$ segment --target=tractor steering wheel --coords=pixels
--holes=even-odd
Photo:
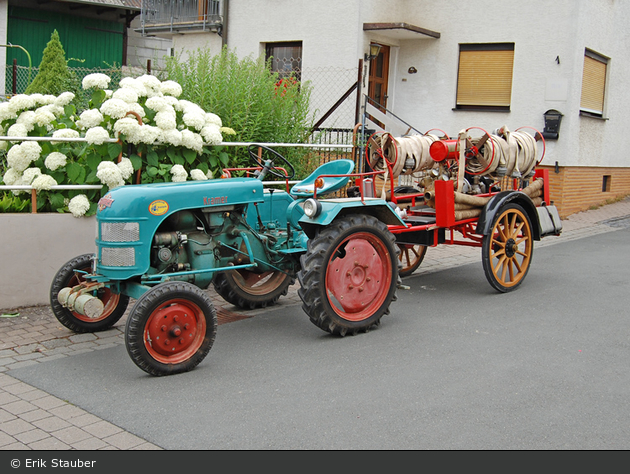
[[[288,162],[287,159],[274,150],[265,146],[256,144],[248,145],[248,152],[252,160],[263,169],[262,174],[263,178],[267,172],[276,177],[289,180],[295,176],[295,170],[291,163]],[[275,166],[273,159],[264,160],[258,156],[258,150],[260,149],[270,153],[283,162],[287,167],[287,176]]]

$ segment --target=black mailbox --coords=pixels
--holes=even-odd
[[[560,124],[563,116],[563,114],[558,111],[554,109],[552,109],[545,112],[544,115],[545,124],[542,134],[545,139],[558,139],[559,133]]]

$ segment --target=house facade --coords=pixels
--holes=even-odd
[[[385,129],[395,135],[439,129],[454,137],[460,130],[472,128],[490,131],[506,125],[511,130],[531,126],[546,136],[542,166],[550,168],[552,198],[564,216],[630,193],[630,159],[624,127],[630,100],[623,78],[630,75],[629,3],[617,0],[573,0],[509,2],[438,0],[361,0],[331,1],[282,0],[266,1],[225,0],[212,2],[221,14],[213,29],[175,28],[152,32],[172,40],[173,51],[185,53],[201,46],[218,50],[225,45],[241,56],[268,54],[284,56],[295,50],[302,81],[313,82],[315,106],[321,114],[348,90],[348,78],[335,86],[336,79],[312,72],[337,67],[357,70],[359,99],[365,93],[373,100],[367,103],[386,108],[386,117],[370,113],[365,125],[372,129]],[[347,113],[326,124],[351,128],[371,108],[360,105],[360,115]],[[182,0],[142,0],[163,9]],[[382,46],[376,58],[369,58],[371,43]],[[327,102],[316,91],[332,90]]]

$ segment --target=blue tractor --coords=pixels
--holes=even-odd
[[[98,202],[96,252],[75,257],[60,268],[53,280],[50,293],[52,310],[60,322],[75,332],[94,332],[109,329],[126,313],[130,299],[136,300],[129,312],[125,330],[125,342],[130,357],[139,368],[152,375],[159,376],[189,371],[204,359],[212,347],[217,331],[217,313],[206,291],[211,285],[225,301],[245,310],[275,304],[298,279],[303,309],[313,324],[332,334],[341,336],[364,332],[377,325],[395,298],[399,279],[399,248],[388,226],[405,226],[399,216],[385,200],[376,198],[325,198],[347,186],[353,171],[354,161],[342,159],[327,163],[287,191],[263,186],[263,180],[270,175],[289,181],[295,173],[291,164],[275,150],[259,145],[250,145],[248,152],[255,164],[257,176],[178,183],[160,183],[119,187],[111,190]]]

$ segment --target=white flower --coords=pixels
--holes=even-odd
[[[101,126],[91,128],[86,132],[85,137],[87,142],[91,144],[95,144],[99,145],[103,143],[110,138],[108,132]]]
[[[137,79],[140,83],[144,85],[148,93],[150,88],[152,90],[155,92],[160,91],[160,87],[161,83],[159,79],[152,75],[144,74],[146,75],[139,76]]]
[[[15,171],[21,174],[24,170],[28,168],[31,162],[27,157],[22,149],[22,146],[18,144],[11,147],[7,154],[7,163],[9,167],[15,169]]]
[[[12,105],[8,102],[3,102],[1,103],[0,104],[0,122],[16,118],[16,112]]]
[[[103,114],[111,117],[115,119],[123,118],[129,110],[129,104],[121,99],[112,98],[105,101],[101,106],[100,110]]]
[[[57,98],[57,97],[51,94],[47,94],[43,96],[41,100],[41,104],[45,105],[54,104]]]
[[[146,112],[143,106],[138,103],[130,103],[128,104],[129,108],[128,114],[130,112],[134,112],[140,116],[142,118],[146,117]]]
[[[223,135],[236,135],[236,133],[232,128],[228,127],[222,127],[221,126],[220,131],[222,134]]]
[[[188,174],[182,165],[176,164],[171,168],[170,172],[172,176],[172,181],[175,182],[181,182],[186,181]]]
[[[164,130],[161,138],[163,143],[167,143],[176,146],[180,146],[182,143],[182,132],[178,130],[174,129],[170,129],[168,130]]]
[[[122,175],[120,168],[114,163],[110,161],[104,161],[98,164],[96,176],[100,181],[111,189],[125,184]]]
[[[119,84],[121,88],[131,88],[136,92],[139,97],[145,97],[147,94],[146,87],[139,81],[134,78],[130,77],[126,77],[121,80]]]
[[[117,163],[117,167],[118,167],[121,173],[123,179],[126,180],[132,175],[134,171],[133,166],[130,159],[125,157],[123,157],[120,162]]]
[[[162,131],[160,128],[154,126],[148,125],[144,125],[140,127],[140,139],[141,143],[149,144],[150,145],[155,143],[160,138]]]
[[[28,135],[28,131],[25,125],[23,124],[16,123],[12,125],[11,125],[7,131],[7,136],[12,137],[25,137]]]
[[[136,103],[138,100],[138,95],[135,89],[122,87],[114,92],[113,91],[112,98],[122,100],[128,103]]]
[[[127,142],[136,144],[140,142],[141,131],[140,130],[141,126],[138,122],[136,118],[132,117],[125,117],[117,120],[114,124],[113,128],[115,132],[117,139],[120,134],[124,135]]]
[[[205,116],[205,121],[206,125],[212,125],[212,124],[216,125],[220,128],[222,126],[222,122],[221,118],[217,115],[213,113],[206,113]]]
[[[153,110],[158,112],[163,111],[167,111],[171,109],[174,111],[173,107],[169,103],[164,97],[155,96],[147,99],[145,105],[149,108]]]
[[[79,138],[80,136],[79,132],[73,129],[65,128],[61,129],[59,129],[54,131],[52,135],[53,138]],[[57,143],[59,142],[53,141],[51,139],[51,143]]]
[[[211,169],[210,168],[206,174],[206,177],[209,179],[213,179],[213,173]]]
[[[192,169],[190,175],[193,180],[207,180],[208,178],[201,169]]]
[[[183,120],[184,124],[197,130],[201,130],[206,124],[205,119],[205,113],[200,113],[194,109],[190,111],[186,111],[183,116]]]
[[[160,129],[165,130],[169,130],[177,128],[176,114],[173,110],[173,113],[166,111],[161,111],[156,114],[154,119],[156,124]]]
[[[103,114],[97,109],[88,109],[81,113],[79,119],[75,124],[82,129],[90,128],[98,126],[103,122],[104,118]]]
[[[54,171],[66,165],[67,161],[67,157],[63,153],[57,152],[52,152],[46,157],[45,161],[45,165],[49,170]]]
[[[160,84],[160,89],[163,94],[175,97],[179,97],[182,93],[182,89],[181,85],[176,82],[171,80],[167,80]]]
[[[82,217],[89,210],[90,206],[90,202],[85,194],[80,194],[71,199],[68,204],[68,208],[74,217]]]
[[[200,133],[204,140],[209,144],[213,145],[217,145],[221,143],[223,139],[221,133],[219,126],[215,125],[207,125],[202,128]]]
[[[27,132],[32,131],[34,128],[35,116],[35,112],[30,110],[26,110],[21,113],[16,120],[16,124],[20,124],[24,126]]]
[[[95,88],[100,89],[106,89],[110,82],[111,78],[105,74],[99,73],[93,73],[85,76],[82,81],[82,85],[83,89]]]
[[[105,92],[105,96],[107,100],[108,99],[112,97],[113,93],[113,91],[108,89],[107,89],[103,92]]]
[[[30,109],[36,106],[36,102],[31,96],[24,94],[17,94],[10,99],[9,103],[13,109],[16,113],[22,110]]]
[[[20,172],[15,169],[11,167],[7,169],[7,170],[3,177],[3,182],[7,185],[11,185],[16,184],[16,183],[21,177],[21,172]]]
[[[24,184],[28,184],[30,185],[33,181],[34,179],[42,175],[40,168],[34,167],[25,170],[22,175],[22,180]]]
[[[41,107],[35,111],[34,121],[37,125],[42,126],[46,126],[50,124],[55,119],[55,115],[47,108]]]
[[[186,147],[194,150],[201,154],[203,147],[203,139],[200,135],[189,130],[182,130],[182,145]]]
[[[52,176],[43,174],[34,179],[31,184],[32,188],[38,191],[51,189],[52,186],[56,186],[57,184],[56,180]]]
[[[74,99],[75,95],[74,93],[70,92],[64,92],[61,94],[55,99],[54,104],[62,107],[68,104]]]

